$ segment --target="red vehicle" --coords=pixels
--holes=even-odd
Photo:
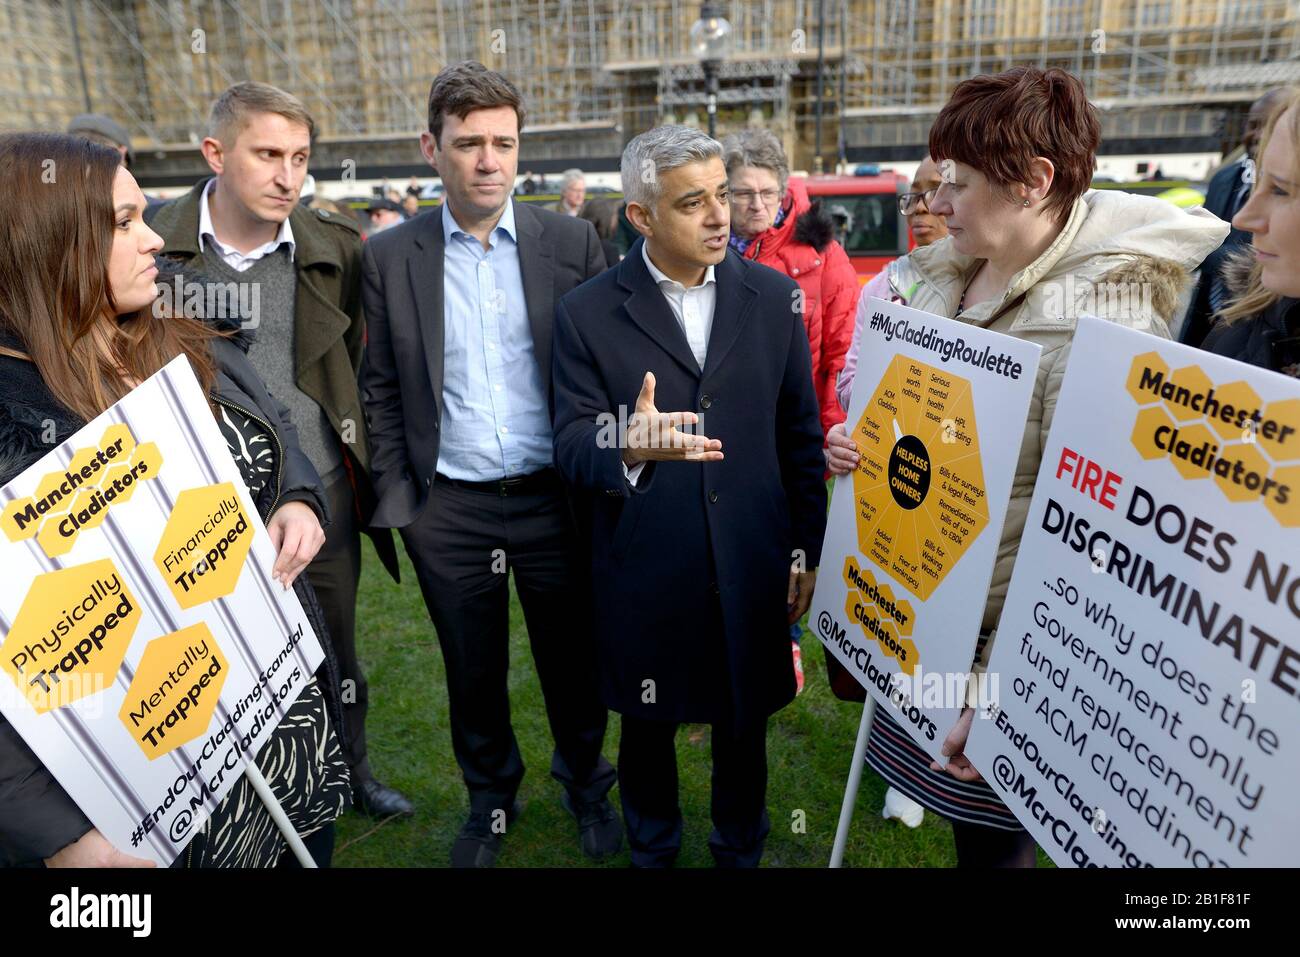
[[[861,175],[830,175],[810,176],[804,181],[810,198],[820,200],[823,208],[836,221],[836,237],[850,258],[861,284],[865,284],[891,260],[908,252],[911,246],[910,233],[898,206],[898,196],[907,191],[908,177],[889,171],[883,171],[867,166]]]

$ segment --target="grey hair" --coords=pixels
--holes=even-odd
[[[565,190],[573,183],[580,180],[585,180],[585,175],[581,169],[576,168],[572,168],[565,171],[562,175],[562,182],[561,191]]]
[[[688,164],[723,157],[723,148],[721,143],[696,129],[680,125],[664,125],[639,134],[628,143],[622,155],[620,167],[621,180],[625,202],[637,203],[648,208],[653,206],[660,194],[660,178],[663,173]]]
[[[765,129],[746,129],[730,135],[724,140],[725,161],[728,177],[734,176],[741,167],[759,167],[768,169],[778,177],[780,191],[784,192],[790,171],[782,144],[775,134]]]

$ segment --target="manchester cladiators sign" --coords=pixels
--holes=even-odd
[[[1063,866],[1172,867],[1296,866],[1300,860],[1300,603],[1300,381],[1087,317],[1079,323],[989,667],[999,674],[1000,697],[975,723],[965,753],[1054,860]]]
[[[169,865],[233,785],[309,680],[323,655],[296,595],[270,578],[276,554],[189,366],[181,356],[0,490],[0,707],[0,711],[99,830],[122,852]]]

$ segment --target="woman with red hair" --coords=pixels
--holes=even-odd
[[[1089,189],[1101,133],[1097,115],[1080,80],[1062,70],[1021,67],[996,75],[978,75],[959,84],[931,127],[928,150],[939,166],[942,182],[923,195],[930,212],[945,218],[950,236],[907,255],[917,279],[907,305],[1040,344],[1041,356],[968,689],[968,704],[987,665],[1079,316],[1087,313],[1168,339],[1171,319],[1184,313],[1192,271],[1223,240],[1229,226],[1202,209],[1182,210],[1162,200],[1121,192]],[[959,866],[1035,866],[1035,843],[963,753],[975,711],[967,705],[941,748],[949,760],[945,774],[885,713],[877,712],[868,747],[867,762],[895,788],[952,821]],[[850,438],[831,436],[830,469],[843,475],[857,466],[858,452]],[[1116,288],[1134,291],[1132,295],[1109,295]]]

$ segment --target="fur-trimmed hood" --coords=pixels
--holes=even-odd
[[[1219,277],[1226,292],[1228,301],[1241,297],[1248,291],[1250,284],[1250,276],[1255,262],[1249,247],[1246,246],[1224,256],[1219,272]]]
[[[1124,324],[1168,337],[1168,328],[1188,290],[1191,272],[1222,242],[1229,226],[1203,209],[1182,210],[1160,199],[1114,191],[1090,190],[1077,200],[1059,236],[1038,258],[1013,278],[1000,302],[981,303],[962,317],[983,326],[1010,309],[1016,314],[1006,331],[1015,334],[1037,331],[1072,331],[1080,315],[1091,313],[1121,321],[1121,316],[1108,316],[1108,305],[1097,305],[1114,286],[1131,284],[1135,295],[1123,302]],[[951,235],[931,245],[914,250],[908,255],[929,289],[922,309],[952,316],[961,294],[982,261],[956,252]]]
[[[821,200],[811,201],[807,209],[796,217],[794,231],[795,241],[812,247],[822,253],[834,238],[834,224],[830,215],[824,211]]]
[[[0,356],[0,485],[6,484],[72,435],[85,424],[79,416],[59,403],[46,387],[34,363],[9,356]],[[0,345],[19,351],[25,351],[23,344],[12,332],[0,326]]]

